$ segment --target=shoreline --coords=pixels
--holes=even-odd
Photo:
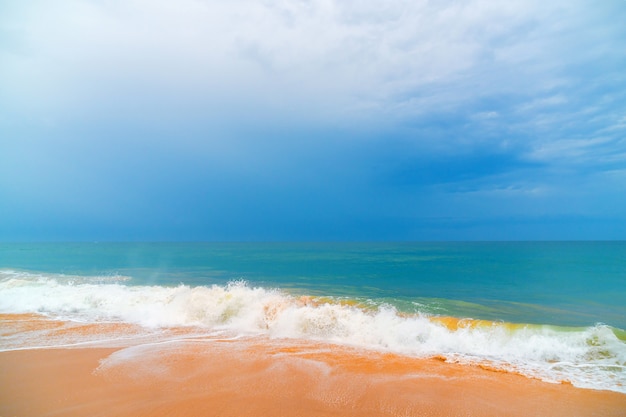
[[[0,416],[24,417],[29,416],[184,416],[210,415],[231,416],[337,416],[372,417],[376,416],[571,417],[622,417],[626,408],[626,393],[577,388],[568,383],[550,383],[486,366],[449,363],[440,358],[417,358],[319,342],[294,339],[272,339],[268,337],[226,337],[196,333],[187,328],[151,330],[124,323],[82,323],[52,320],[36,314],[0,314],[0,329],[4,350],[0,352]]]
[[[517,416],[553,417],[622,416],[626,407],[626,395],[609,391],[579,389],[567,384],[552,384],[509,373],[496,372],[476,367],[446,363],[436,359],[411,359],[389,354],[373,355],[347,349],[307,345],[279,347],[265,344],[242,344],[238,341],[215,341],[208,343],[173,343],[125,348],[89,348],[24,350],[0,352],[0,415],[20,417],[36,415],[93,416],[185,416],[206,415],[237,416],[291,415],[304,416],[474,416],[478,417]]]

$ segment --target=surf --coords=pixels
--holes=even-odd
[[[113,323],[135,325],[151,334],[162,329],[183,328],[192,329],[195,334],[218,332],[236,337],[264,337],[270,340],[306,340],[341,345],[378,352],[386,352],[420,358],[437,357],[445,361],[516,373],[550,382],[568,382],[580,388],[605,389],[626,393],[626,345],[623,331],[601,324],[588,327],[571,327],[505,322],[434,315],[422,312],[409,313],[400,311],[389,303],[357,298],[293,294],[278,288],[253,287],[244,281],[234,281],[224,285],[198,286],[127,286],[128,278],[121,276],[67,276],[60,274],[41,274],[5,270],[0,273],[0,314],[39,314],[55,320],[85,323]],[[31,339],[28,344],[38,343]]]

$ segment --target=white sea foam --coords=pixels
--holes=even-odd
[[[568,381],[580,387],[626,392],[626,345],[608,326],[600,325],[580,329],[530,325],[526,326],[484,322],[468,326],[449,327],[424,315],[401,315],[390,305],[370,310],[343,303],[291,296],[277,289],[253,288],[242,282],[234,282],[224,286],[197,287],[129,286],[120,283],[123,279],[103,280],[99,277],[72,277],[26,273],[0,270],[0,313],[40,313],[68,320],[129,322],[150,328],[181,326],[196,326],[211,331],[225,331],[241,335],[265,335],[275,338],[297,338],[318,340],[418,356],[442,356],[451,361],[474,364],[478,363],[535,377],[548,381]]]

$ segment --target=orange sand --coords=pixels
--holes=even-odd
[[[412,359],[392,354],[379,354],[330,345],[293,341],[274,341],[262,338],[228,340],[198,338],[190,340],[111,348],[36,349],[0,352],[0,416],[349,416],[568,416],[626,416],[626,395],[612,392],[578,389],[566,384],[551,384],[508,373],[494,372],[477,367],[449,364],[436,359]],[[50,330],[57,329],[52,322],[24,316],[26,332],[34,330],[38,323]],[[0,316],[0,336],[7,334],[7,316]]]

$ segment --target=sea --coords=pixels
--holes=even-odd
[[[420,358],[437,357],[449,362],[473,365],[477,364],[550,382],[567,382],[582,388],[626,392],[626,242],[509,242],[235,243],[0,243],[0,314],[37,314],[51,319],[87,323],[130,323],[149,330],[168,328],[193,328],[195,332],[219,333],[270,340],[307,340],[377,352],[386,352]],[[19,340],[19,334],[0,338],[0,351],[36,347],[33,340]]]

